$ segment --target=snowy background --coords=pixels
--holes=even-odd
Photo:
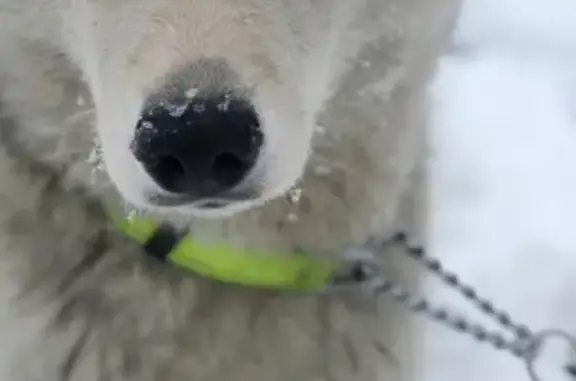
[[[432,164],[434,176],[432,250],[445,264],[498,306],[509,311],[512,317],[525,323],[535,330],[543,328],[564,328],[576,334],[576,0],[467,0],[454,38],[456,47],[454,54],[444,59],[434,91],[437,106],[434,133],[436,152]],[[528,381],[522,362],[505,353],[499,352],[446,329],[428,324],[425,348],[425,370],[422,381]],[[559,370],[567,359],[566,345],[553,341],[537,363],[544,381],[564,381],[569,379]],[[427,287],[428,296],[472,317],[478,316],[451,292],[430,281]]]

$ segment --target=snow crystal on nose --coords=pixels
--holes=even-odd
[[[168,112],[170,116],[174,118],[178,118],[182,116],[187,109],[189,104],[187,103],[179,104],[175,104],[167,103],[163,106]]]
[[[152,122],[148,121],[141,121],[140,126],[141,129],[146,130],[153,130],[154,128],[154,124]]]
[[[185,94],[185,99],[180,98],[174,99],[164,99],[159,102],[159,106],[168,112],[169,115],[174,118],[180,118],[186,111],[191,103],[192,90],[195,90],[190,88]],[[189,93],[191,96],[190,98]]]
[[[198,89],[196,88],[189,88],[185,93],[185,97],[189,99],[191,99],[195,97],[198,93]]]
[[[221,102],[217,105],[217,109],[221,112],[227,112],[229,108],[230,104],[230,99],[226,98],[223,102]]]
[[[196,113],[201,113],[205,112],[206,108],[207,107],[203,104],[194,104],[192,107],[193,111]]]

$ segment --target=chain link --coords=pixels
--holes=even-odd
[[[389,295],[398,303],[414,313],[423,315],[458,332],[469,335],[477,341],[487,343],[498,350],[506,351],[524,361],[531,381],[540,381],[535,368],[535,362],[545,341],[550,338],[562,338],[569,344],[572,354],[576,356],[576,339],[564,331],[558,330],[543,331],[535,333],[525,325],[514,321],[506,311],[497,308],[488,300],[480,296],[473,287],[464,283],[454,274],[446,270],[438,260],[427,255],[424,248],[410,245],[405,234],[400,233],[388,240],[380,241],[372,240],[364,247],[351,247],[347,254],[352,263],[344,275],[337,276],[334,281],[336,286],[347,286],[360,283],[368,286],[370,290],[378,295]],[[513,338],[508,338],[501,332],[489,330],[482,325],[471,321],[442,307],[435,306],[427,298],[414,296],[398,283],[384,278],[375,259],[374,252],[386,252],[394,246],[400,245],[403,252],[436,276],[445,284],[459,293],[477,309],[500,325]],[[569,380],[576,380],[576,363],[570,363],[565,368],[566,374],[570,376]]]

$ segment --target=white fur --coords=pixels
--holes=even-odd
[[[299,297],[227,286],[194,277],[145,259],[136,245],[110,229],[107,220],[89,200],[134,205],[161,218],[191,225],[196,239],[228,243],[236,247],[337,257],[350,241],[363,241],[372,234],[384,234],[398,226],[401,200],[405,199],[409,211],[424,188],[420,180],[412,186],[413,170],[420,166],[425,148],[426,90],[437,57],[450,31],[458,0],[0,0],[0,111],[4,130],[11,126],[0,149],[0,240],[5,266],[24,287],[21,295],[33,306],[45,308],[41,320],[49,325],[45,333],[35,335],[37,353],[21,355],[25,363],[38,359],[34,366],[21,367],[15,360],[16,380],[31,380],[30,372],[40,371],[43,380],[279,380],[396,380],[400,370],[408,380],[416,370],[417,334],[400,313],[385,304],[348,295]],[[266,168],[263,195],[252,204],[237,205],[207,219],[190,208],[162,210],[147,205],[144,194],[155,186],[129,152],[129,147],[143,102],[170,74],[201,58],[225,59],[244,82],[254,90],[251,99],[262,118],[266,143],[260,165]],[[95,171],[89,157],[95,146],[94,139],[100,142],[105,171]],[[279,197],[296,184],[300,190],[297,200]],[[410,283],[417,281],[410,271],[400,277]],[[394,267],[397,259],[382,258]]]

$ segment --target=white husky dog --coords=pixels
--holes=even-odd
[[[160,220],[190,227],[190,236],[205,243],[224,244],[235,250],[297,253],[308,258],[340,258],[347,244],[386,234],[400,225],[401,210],[422,210],[414,202],[424,186],[418,174],[425,150],[426,87],[458,11],[458,0],[0,0],[0,232],[1,272],[6,332],[25,326],[25,332],[3,339],[11,381],[131,381],[325,381],[330,380],[365,381],[415,379],[418,368],[418,330],[394,306],[360,293],[305,294],[236,285],[173,267],[144,255],[141,245],[113,227],[101,204],[132,208]],[[400,279],[417,286],[415,272],[400,270]]]

